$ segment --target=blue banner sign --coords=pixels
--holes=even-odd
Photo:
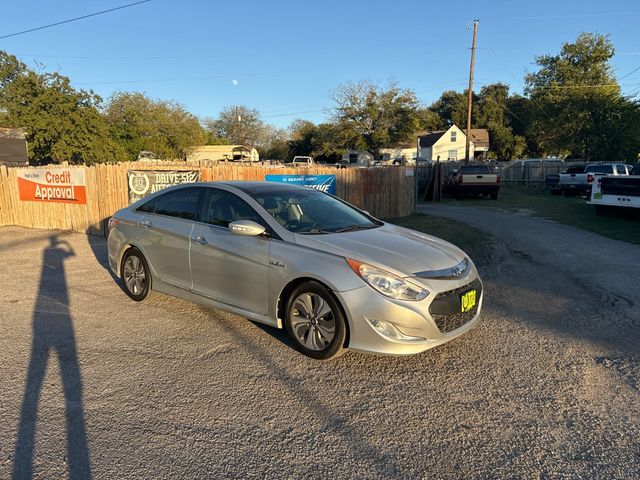
[[[303,186],[316,189],[336,196],[336,175],[266,175],[264,180],[268,181]]]

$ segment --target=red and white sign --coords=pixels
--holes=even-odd
[[[24,201],[37,201],[61,203],[86,204],[86,195],[85,172],[83,168],[54,168],[50,169],[22,169],[17,172],[20,199]]]

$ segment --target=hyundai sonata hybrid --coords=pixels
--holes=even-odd
[[[316,359],[329,359],[348,349],[385,354],[414,354],[445,343],[468,331],[477,322],[483,299],[483,286],[473,262],[457,247],[438,238],[384,222],[332,195],[306,187],[266,182],[233,182],[229,181],[185,184],[161,190],[117,212],[109,221],[108,251],[110,268],[122,281],[125,292],[135,301],[145,300],[156,291],[228,311],[251,320],[286,330],[299,352]]]

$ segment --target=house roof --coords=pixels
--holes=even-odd
[[[206,145],[202,146],[198,146],[194,147],[193,152],[220,153],[224,153],[235,150],[240,150],[251,151],[253,147],[249,147],[244,145]]]
[[[0,138],[8,138],[24,140],[26,138],[24,129],[21,128],[5,127],[0,126]]]
[[[471,129],[470,134],[471,140],[474,144],[475,147],[480,148],[485,147],[489,148],[489,133],[487,129]]]
[[[383,149],[391,149],[402,148],[400,149],[409,148],[416,148],[416,146],[415,142],[401,142],[403,143],[398,143],[390,145],[383,147]]]
[[[440,131],[435,131],[425,132],[419,136],[419,142],[421,148],[425,148],[433,146],[448,130],[442,130]]]

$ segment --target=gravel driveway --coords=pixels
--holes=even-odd
[[[604,478],[640,477],[640,379],[639,375],[640,325],[630,290],[597,288],[602,271],[582,276],[578,270],[546,260],[544,247],[513,241],[501,232],[490,257],[480,262],[487,296],[482,321],[474,331],[446,345],[413,357],[380,357],[349,353],[327,363],[309,360],[295,352],[281,333],[243,319],[164,296],[144,305],[131,302],[115,283],[107,269],[105,240],[78,235],[3,226],[0,230],[0,365],[0,478],[130,478]],[[637,250],[630,249],[621,266],[638,260]]]

